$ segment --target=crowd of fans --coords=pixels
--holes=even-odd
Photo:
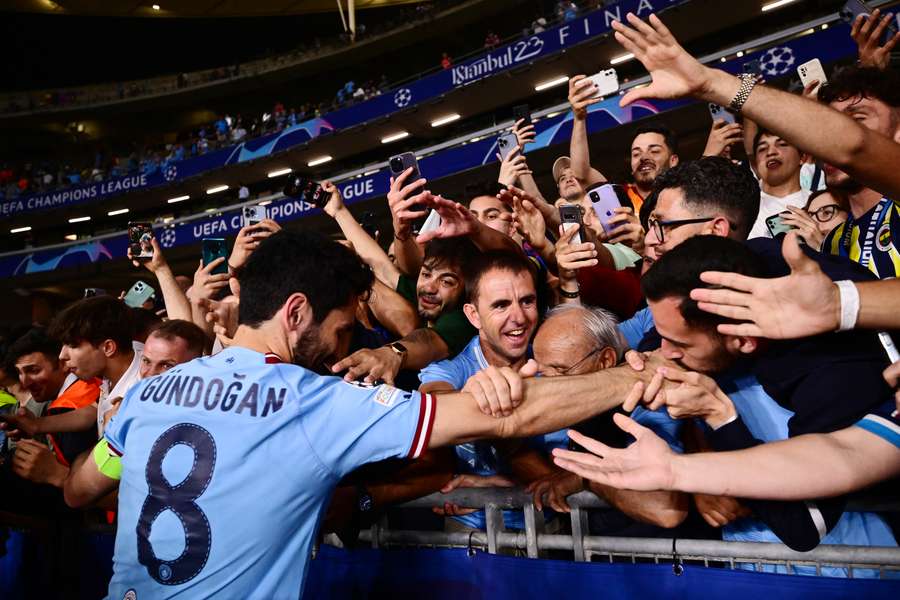
[[[297,107],[286,108],[281,101],[276,101],[272,108],[257,114],[220,114],[216,120],[193,130],[179,133],[177,142],[160,145],[134,144],[132,148],[97,150],[92,159],[88,156],[74,157],[69,161],[41,160],[2,163],[0,167],[0,200],[11,200],[23,195],[46,192],[71,186],[138,174],[148,175],[165,169],[169,164],[263,135],[277,132],[323,114],[373,98],[387,91],[390,86],[387,76],[383,75],[360,82],[349,80],[338,89],[332,98],[306,102]],[[177,87],[181,89],[199,81],[206,82],[241,76],[241,65],[212,70],[204,78],[179,73]],[[560,1],[555,8],[556,18],[561,22],[576,18],[579,12],[575,3]],[[127,86],[119,84],[119,98],[137,96],[148,91],[144,83],[132,83]],[[544,30],[548,25],[546,17],[537,16],[531,26],[522,35],[530,35]],[[489,50],[500,44],[500,37],[490,30],[486,36],[484,47]],[[416,19],[431,14],[433,7],[418,5],[415,12]],[[440,62],[441,68],[448,69],[454,64],[452,57],[443,52]],[[60,92],[55,96],[64,97],[66,92]],[[586,3],[589,10],[596,3]]]
[[[781,542],[800,551],[822,544],[897,546],[889,516],[847,509],[846,493],[900,474],[900,365],[886,332],[898,326],[894,279],[900,270],[900,184],[895,166],[900,158],[900,80],[884,59],[879,14],[853,25],[861,63],[841,70],[805,97],[702,66],[683,49],[657,17],[615,22],[616,39],[648,69],[653,81],[621,99],[690,97],[731,107],[740,125],[713,123],[703,157],[682,156],[674,133],[659,125],[635,129],[629,152],[634,182],[622,191],[623,205],[608,215],[596,213],[591,192],[609,183],[588,154],[586,120],[594,85],[579,75],[568,84],[574,119],[569,153],[552,166],[557,189],[539,190],[523,150],[534,140],[534,127],[519,119],[514,128],[519,148],[501,161],[496,190],[457,202],[430,193],[426,179],[410,180],[411,168],[393,180],[388,197],[394,235],[387,250],[359,224],[332,183],[324,210],[344,236],[340,244],[315,233],[284,231],[271,219],[241,229],[229,255],[199,266],[192,278],[174,275],[155,239],[152,259],[133,263],[155,277],[160,300],[134,309],[113,297],[85,298],[62,310],[50,323],[7,338],[3,423],[11,446],[2,472],[5,509],[69,520],[87,506],[118,512],[120,545],[149,544],[139,500],[175,502],[169,488],[153,482],[146,451],[165,426],[184,421],[215,430],[216,419],[238,418],[242,444],[219,446],[219,461],[239,460],[190,497],[249,504],[233,534],[260,539],[258,546],[295,549],[285,564],[305,564],[316,526],[352,545],[359,530],[397,502],[462,487],[526,486],[550,527],[563,528],[568,495],[589,489],[611,507],[591,514],[590,531],[599,535],[719,537],[726,540]],[[142,585],[157,554],[120,551],[111,591]],[[447,503],[434,508],[445,531],[476,531],[486,526],[483,512]],[[310,445],[285,465],[272,465],[284,428]],[[220,491],[269,485],[278,479],[278,495],[262,511],[255,500]],[[271,387],[238,396],[242,386],[267,376],[295,386],[275,404]],[[440,225],[419,232],[423,205],[440,215]],[[505,512],[506,529],[523,529],[522,512]],[[580,225],[563,224],[561,210],[579,207]],[[172,557],[181,549],[180,541],[156,537]],[[823,176],[803,179],[806,161],[820,166]],[[260,452],[268,463],[263,470],[243,470]],[[186,437],[200,466],[204,441]],[[281,543],[292,535],[302,522],[303,544]],[[255,525],[255,519],[274,519],[285,531]],[[312,504],[294,503],[290,493],[313,495]],[[246,544],[247,555],[228,559],[261,564]],[[791,229],[787,234],[770,226],[774,215]],[[124,452],[121,474],[108,464]],[[258,589],[299,583],[288,577]]]

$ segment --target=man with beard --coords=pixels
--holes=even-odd
[[[881,192],[864,186],[839,169],[829,164],[824,165],[827,186],[844,191],[849,196],[851,218],[831,231],[824,241],[822,251],[830,254],[848,257],[864,266],[881,279],[900,276],[900,208]],[[873,68],[849,68],[839,72],[820,90],[819,97],[820,101],[853,118],[862,125],[895,141],[900,141],[900,83],[894,70],[883,71]]]
[[[358,299],[372,286],[373,274],[351,250],[314,233],[281,231],[264,240],[241,269],[239,323],[232,345],[213,357],[200,358],[143,381],[129,391],[94,451],[74,466],[65,484],[66,501],[75,507],[88,504],[119,487],[118,524],[110,597],[210,597],[301,597],[314,537],[330,495],[341,477],[363,464],[397,456],[419,457],[426,449],[482,439],[530,437],[580,421],[616,406],[642,375],[625,366],[578,377],[537,378],[522,383],[520,405],[501,403],[508,416],[496,417],[481,411],[485,398],[476,392],[441,395],[439,402],[432,394],[410,393],[388,386],[359,385],[315,373],[335,351],[340,334],[353,326]]]
[[[676,135],[671,130],[663,126],[644,126],[637,129],[629,151],[629,161],[633,182],[625,186],[637,214],[643,202],[654,189],[654,185],[658,177],[679,164],[679,160]]]
[[[761,129],[756,134],[753,141],[754,158],[761,185],[760,204],[759,213],[747,239],[772,236],[766,225],[766,219],[774,215],[784,212],[790,213],[794,211],[803,214],[803,209],[811,192],[801,188],[800,179],[801,168],[806,158],[796,147],[780,137]]]
[[[717,325],[730,321],[702,311],[690,295],[693,289],[707,287],[699,275],[711,271],[757,277],[770,275],[761,258],[743,244],[716,236],[696,236],[660,258],[641,281],[660,338],[662,355],[688,372],[667,368],[658,371],[656,384],[668,379],[680,387],[657,394],[650,407],[656,409],[664,405],[672,419],[700,419],[709,427],[708,439],[716,450],[735,450],[804,434],[829,432],[851,425],[892,398],[892,392],[880,375],[888,363],[874,332],[829,333],[806,339],[768,343],[754,336],[718,334]],[[846,501],[839,499],[819,502],[744,502],[760,521],[725,519],[724,539],[742,541],[781,541],[796,550],[808,550],[821,543],[896,546],[888,525],[876,515],[867,513],[843,513]]]

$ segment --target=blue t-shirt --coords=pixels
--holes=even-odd
[[[481,348],[480,338],[476,335],[456,357],[431,363],[420,372],[419,377],[422,384],[440,381],[449,383],[457,390],[462,390],[469,378],[479,371],[489,366]],[[457,459],[457,468],[459,472],[485,476],[509,474],[509,469],[489,440],[458,445],[454,448]],[[554,448],[567,446],[568,440],[566,429],[530,438],[527,445],[548,453]],[[485,529],[486,523],[484,511],[478,511],[467,515],[451,517],[467,526],[478,529]],[[504,521],[507,528],[520,530],[525,528],[523,511],[504,511]]]
[[[232,347],[212,357],[200,358],[132,386],[104,434],[113,450],[122,455],[123,470],[119,488],[119,517],[109,598],[120,599],[131,589],[140,598],[203,597],[258,598],[300,598],[314,535],[337,482],[360,465],[393,457],[418,457],[427,447],[434,416],[434,397],[387,386],[361,387],[334,377],[319,376],[305,369],[244,348]]]
[[[619,323],[618,327],[620,332],[627,342],[630,348],[637,349],[641,341],[644,337],[655,325],[652,314],[649,308],[644,308],[634,314],[631,318]]]

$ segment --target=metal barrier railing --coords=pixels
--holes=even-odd
[[[750,568],[760,571],[771,565],[783,566],[788,573],[795,573],[798,566],[814,567],[816,574],[822,574],[824,568],[846,569],[847,577],[853,577],[855,570],[864,569],[877,572],[882,579],[889,574],[900,577],[900,547],[822,545],[809,552],[797,552],[780,543],[726,541],[693,539],[592,536],[588,530],[588,511],[611,507],[591,492],[582,492],[568,497],[571,534],[545,533],[543,515],[534,508],[531,495],[517,488],[464,488],[445,494],[437,493],[400,505],[400,509],[441,507],[447,502],[468,508],[483,508],[486,516],[486,531],[461,532],[390,530],[385,517],[360,534],[359,539],[375,548],[394,547],[440,547],[480,549],[494,554],[506,549],[522,552],[530,558],[538,558],[548,551],[571,552],[574,561],[589,561],[598,556],[612,562],[671,562],[677,573],[683,562],[730,568]],[[505,531],[502,510],[521,508],[524,512],[525,531]],[[849,508],[859,510],[868,508],[871,503],[853,502]],[[900,511],[900,504],[889,507],[892,512]],[[886,509],[882,502],[878,508]]]

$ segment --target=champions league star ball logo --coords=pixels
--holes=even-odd
[[[174,228],[165,229],[160,237],[160,242],[163,248],[170,248],[174,246],[176,239],[176,233]]]
[[[788,73],[795,61],[793,51],[788,47],[773,47],[766,51],[760,59],[760,69],[766,75],[774,77]]]
[[[166,181],[172,181],[176,179],[178,175],[178,171],[177,166],[173,165],[169,165],[164,171],[163,175]]]
[[[411,101],[412,97],[411,91],[407,88],[402,88],[395,93],[394,97],[394,101],[395,105],[399,108],[403,108],[409,105]]]

